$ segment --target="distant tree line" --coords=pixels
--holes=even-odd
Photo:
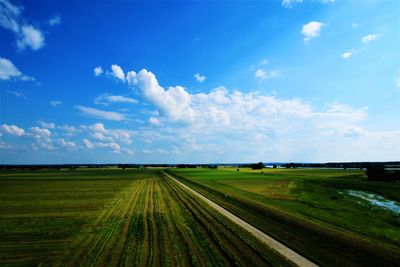
[[[257,170],[265,168],[265,164],[262,162],[257,162],[259,163],[247,164],[238,165],[238,167],[245,168],[250,168],[254,170]]]
[[[368,179],[368,180],[375,181],[400,181],[400,166],[394,167],[396,166],[385,165],[387,166],[377,165],[373,165],[368,167],[366,172]]]
[[[400,168],[400,164],[399,160],[394,162],[341,162],[319,163],[289,163],[283,164],[280,166],[287,168],[339,168],[348,169],[346,168],[355,169],[367,169],[368,167],[377,166],[386,166],[390,165],[399,166]]]

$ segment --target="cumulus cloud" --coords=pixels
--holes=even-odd
[[[346,59],[350,58],[353,54],[353,52],[347,51],[348,52],[344,52],[341,56],[342,58]]]
[[[95,76],[101,76],[99,75],[103,74],[103,70],[101,66],[97,66],[99,67],[95,67],[93,71]]]
[[[57,100],[52,100],[54,101],[50,101],[51,106],[56,107],[62,104],[62,102]]]
[[[25,19],[21,18],[21,12],[24,8],[13,4],[7,0],[0,0],[0,26],[15,33],[17,40],[17,47],[22,50],[29,46],[33,50],[38,50],[45,46],[45,40],[43,34],[40,29],[32,25],[28,24],[23,24],[21,27],[21,22],[25,21]]]
[[[361,42],[364,44],[366,44],[370,42],[375,41],[377,38],[378,40],[379,35],[375,34],[371,34],[364,36],[361,38]]]
[[[88,139],[84,139],[82,140],[84,144],[84,146],[88,149],[92,149],[94,148],[94,144],[90,141]]]
[[[167,89],[165,89],[159,85],[157,80],[154,74],[144,69],[137,74],[132,72],[129,80],[133,85],[138,87],[141,91],[143,97],[149,100],[159,108],[161,112],[162,112],[172,119],[179,120],[185,118],[189,120],[192,119],[194,114],[192,109],[190,106],[191,100],[191,96],[182,86],[170,87]]]
[[[160,125],[160,121],[156,118],[154,117],[150,117],[148,120],[149,123],[153,125]]]
[[[112,137],[106,136],[102,133],[98,132],[96,132],[94,133],[90,136],[94,139],[107,142],[114,142],[114,139]]]
[[[51,131],[48,131],[50,130],[44,128],[40,128],[36,126],[30,128],[30,133],[34,138],[38,138],[38,139],[42,138],[43,139],[47,138],[51,136]]]
[[[321,29],[324,25],[325,24],[320,22],[314,21],[312,21],[308,23],[303,25],[302,28],[301,32],[304,36],[304,42],[307,42],[312,39],[319,36],[320,34]]]
[[[72,136],[80,132],[80,131],[77,127],[70,125],[67,124],[63,125],[57,126],[57,130],[58,129],[64,132],[65,132],[66,135],[71,136]]]
[[[35,81],[35,79],[36,78],[25,75],[23,75],[13,63],[9,60],[5,58],[0,58],[0,80],[5,80],[16,79],[24,81]]]
[[[58,143],[61,147],[69,149],[72,149],[76,147],[76,144],[75,143],[70,141],[66,141],[65,139],[61,138],[59,140],[58,138]]]
[[[96,123],[91,125],[82,127],[89,131],[92,138],[102,141],[106,141],[111,142],[117,141],[126,144],[131,144],[132,142],[131,138],[132,136],[132,132],[124,129],[106,129],[103,123]]]
[[[118,121],[122,121],[126,119],[125,115],[124,114],[112,111],[106,111],[93,108],[89,107],[81,106],[76,106],[76,108],[80,110],[82,115],[89,117],[102,119],[109,120]]]
[[[42,32],[31,25],[25,25],[21,27],[21,33],[19,38],[17,41],[17,46],[22,50],[26,48],[26,47],[30,47],[33,50],[38,50],[46,45],[45,44],[44,38]]]
[[[0,126],[0,130],[3,134],[4,133],[16,136],[21,136],[25,135],[25,133],[24,129],[20,128],[15,125],[10,125],[4,124]]]
[[[206,78],[205,76],[198,73],[194,74],[194,76],[195,80],[199,82],[202,82],[207,79]]]
[[[42,128],[36,126],[34,127],[30,127],[28,135],[33,138],[35,142],[32,146],[33,150],[44,149],[50,150],[54,149],[54,148],[51,137],[52,136],[52,132],[48,129]]]
[[[212,133],[217,136],[219,131],[230,137],[233,132],[238,136],[231,138],[247,138],[244,133],[254,137],[256,133],[260,136],[276,135],[286,130],[301,131],[307,132],[310,128],[320,132],[327,132],[332,133],[332,128],[344,136],[352,132],[363,132],[358,127],[357,123],[366,117],[367,108],[355,109],[344,105],[334,104],[330,105],[327,111],[323,112],[314,111],[312,105],[299,99],[282,99],[272,96],[266,96],[255,92],[245,93],[238,91],[231,92],[223,87],[216,88],[209,93],[190,94],[181,86],[170,87],[166,89],[159,84],[154,74],[146,70],[142,70],[135,75],[133,87],[140,91],[144,98],[153,104],[160,112],[160,116],[156,121],[153,117],[148,118],[148,123],[168,121],[167,125],[171,127],[171,122],[183,122],[183,125],[179,124],[183,135],[194,134],[199,135]],[[324,123],[329,120],[332,124]]]
[[[43,128],[48,129],[53,129],[55,128],[55,124],[53,123],[49,123],[42,121],[38,121],[39,125]]]
[[[125,81],[125,76],[124,72],[120,66],[115,64],[114,63],[111,67],[111,72],[112,70],[111,75],[112,75],[116,78],[122,81]]]
[[[304,1],[302,0],[282,0],[282,6],[286,8],[290,8],[294,6],[294,4],[298,3],[302,3]],[[336,1],[334,0],[319,0],[320,3],[325,4],[332,3]]]
[[[254,76],[261,81],[266,80],[264,79],[269,79],[279,77],[279,72],[274,70],[270,71],[266,71],[266,70],[262,68],[255,70]]]
[[[282,6],[287,7],[285,8],[290,8],[294,5],[292,4],[298,3],[302,3],[302,0],[282,0]]]
[[[111,149],[112,151],[116,153],[120,153],[121,148],[117,143],[113,143],[93,142],[87,139],[82,139],[84,146],[88,149],[105,148]]]
[[[97,104],[107,105],[110,103],[123,103],[134,104],[138,102],[136,99],[131,98],[119,95],[113,95],[103,94],[97,97],[96,97],[94,101],[96,105]]]
[[[61,16],[57,15],[56,15],[52,17],[51,17],[48,22],[50,26],[55,26],[61,24]]]
[[[22,74],[14,64],[9,60],[4,58],[0,58],[0,79],[4,80],[8,80],[8,79],[20,77]]]

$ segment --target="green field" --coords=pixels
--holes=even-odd
[[[400,184],[387,182],[371,182],[366,180],[365,171],[355,170],[301,169],[266,169],[254,171],[249,169],[224,168],[214,169],[199,168],[195,169],[175,169],[168,171],[191,187],[285,244],[295,250],[322,265],[329,266],[398,266],[400,261],[400,214],[393,211],[372,205],[366,200],[352,196],[349,192],[365,192],[374,193],[393,201],[398,205],[400,200]]]
[[[196,200],[157,169],[125,170],[111,169],[88,169],[26,172],[22,171],[5,171],[0,173],[0,266],[30,266],[34,265],[53,266],[190,266],[283,266],[289,265],[285,260],[251,236],[214,212],[205,204]]]

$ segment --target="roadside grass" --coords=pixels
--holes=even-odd
[[[396,266],[400,259],[400,216],[390,211],[364,204],[345,193],[349,189],[364,190],[376,193],[393,200],[400,200],[400,183],[379,183],[367,181],[363,171],[357,170],[297,169],[269,169],[259,170],[241,169],[238,173],[236,168],[220,168],[216,170],[203,168],[197,169],[175,169],[169,170],[183,182],[207,196],[237,215],[301,253],[323,265],[338,266],[362,265],[367,266],[385,263],[385,266]]]
[[[239,227],[212,210],[208,205],[196,199],[157,169],[129,170],[113,169],[93,169],[27,172],[0,172],[0,266],[24,266],[28,265],[51,266],[200,266],[292,266],[289,262]]]

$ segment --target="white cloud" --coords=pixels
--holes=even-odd
[[[131,131],[126,130],[122,129],[106,129],[103,123],[96,123],[89,126],[85,126],[84,128],[88,129],[92,138],[102,141],[114,142],[114,140],[126,144],[130,144],[132,143],[131,136],[132,135]]]
[[[107,129],[106,131],[105,127],[103,123],[96,123],[92,125],[91,125],[88,127],[91,131],[96,132],[103,133],[107,133]]]
[[[80,110],[82,115],[88,116],[89,117],[102,119],[109,120],[118,121],[122,121],[126,119],[124,114],[112,111],[106,111],[93,108],[89,107],[81,106],[76,106],[76,108]]]
[[[267,64],[268,64],[268,60],[267,59],[263,59],[260,63],[261,66],[263,66]]]
[[[4,124],[0,126],[0,129],[2,133],[5,133],[16,136],[21,136],[25,135],[25,133],[24,129],[20,128],[15,125],[10,125]]]
[[[74,126],[69,125],[65,124],[66,125],[57,126],[57,129],[64,131],[68,136],[72,136],[78,133],[79,131],[80,133],[80,130]]]
[[[97,66],[99,67],[95,67],[93,71],[94,71],[94,75],[97,76],[101,76],[99,75],[103,74],[103,70],[101,66]]]
[[[21,27],[21,33],[19,38],[17,41],[17,46],[22,50],[26,48],[26,47],[30,47],[33,50],[38,50],[45,46],[45,43],[44,38],[42,32],[31,25],[25,25]]]
[[[325,24],[320,22],[314,21],[312,21],[308,23],[303,25],[302,28],[301,32],[304,36],[304,42],[307,42],[312,39],[319,36],[320,34],[321,29],[324,25]]]
[[[282,0],[282,6],[286,8],[289,8],[294,7],[292,6],[297,3],[301,3],[304,1],[302,0]],[[320,3],[325,4],[332,3],[336,1],[334,0],[319,0]]]
[[[263,69],[259,69],[255,72],[254,76],[261,79],[265,79],[267,74],[265,70]]]
[[[50,101],[51,106],[56,107],[62,104],[62,102],[57,100],[52,100],[54,101]]]
[[[21,76],[22,74],[15,66],[10,60],[4,58],[0,58],[0,79],[3,80],[7,80],[11,78],[16,78]]]
[[[20,78],[20,80],[25,81],[35,81],[36,79],[34,77],[25,75],[22,75]]]
[[[51,139],[52,133],[52,132],[47,129],[43,128],[40,128],[36,126],[34,127],[30,127],[30,129],[28,135],[33,138],[35,141],[35,143],[31,145],[34,150],[43,149],[51,150],[55,148],[54,147]]]
[[[17,97],[24,98],[22,99],[27,99],[27,96],[24,94],[16,91],[10,90],[5,89],[4,92],[8,93]]]
[[[285,8],[290,8],[294,5],[292,4],[298,3],[302,3],[302,0],[282,0],[282,6],[287,7]]]
[[[13,63],[9,60],[5,58],[0,58],[0,80],[18,79],[22,81],[33,81],[37,80],[33,77],[25,75],[23,75]]]
[[[205,76],[198,73],[197,73],[193,75],[195,76],[193,77],[197,80],[195,81],[202,82],[207,79],[206,78]]]
[[[125,75],[122,69],[119,65],[113,64],[111,67],[112,72],[111,74],[118,79],[122,81],[125,81]]]
[[[111,143],[95,142],[91,142],[91,141],[87,139],[83,139],[84,146],[88,149],[104,148],[108,148],[112,150],[112,151],[116,153],[120,153],[120,151],[121,147],[116,143],[112,142]]]
[[[149,123],[153,125],[160,125],[160,123],[159,119],[158,119],[154,117],[150,117],[148,120]]]
[[[27,19],[21,17],[22,6],[16,6],[7,0],[0,0],[0,26],[7,30],[12,31],[15,35],[17,39],[16,43],[19,49],[23,51],[26,47],[30,47],[33,50],[39,50],[45,46],[45,39],[41,30],[34,26],[26,23]]]
[[[400,77],[396,77],[398,78],[395,78],[395,87],[399,88],[400,90]]]
[[[341,56],[342,58],[346,59],[350,58],[353,54],[353,52],[347,51],[348,52],[344,52]]]
[[[21,12],[22,8],[18,6],[13,5],[12,3],[7,0],[0,0],[0,26],[4,28],[5,29],[10,30],[14,32],[19,32],[19,25],[17,21],[17,19]]]
[[[51,132],[47,129],[43,128],[40,128],[36,126],[30,128],[30,134],[35,138],[39,138],[37,139],[43,138],[47,138],[51,136]]]
[[[76,147],[76,144],[74,142],[63,140],[65,139],[61,138],[57,140],[59,141],[58,142],[60,146],[64,148],[71,149]]]
[[[358,125],[366,116],[367,108],[355,108],[348,106],[334,103],[328,106],[327,111],[315,111],[311,104],[299,99],[280,99],[274,96],[266,96],[256,92],[244,93],[237,91],[230,92],[225,87],[220,87],[207,94],[206,93],[190,94],[181,86],[170,87],[166,89],[160,86],[154,74],[146,70],[142,70],[134,76],[134,87],[138,89],[144,97],[161,112],[157,121],[166,121],[153,131],[143,132],[143,141],[151,143],[163,140],[167,142],[175,142],[180,146],[179,153],[190,153],[187,151],[202,151],[206,155],[222,153],[227,156],[224,151],[231,151],[236,155],[249,152],[245,149],[248,145],[254,149],[262,143],[268,143],[273,146],[273,150],[284,156],[286,152],[282,152],[283,148],[289,151],[294,151],[289,140],[305,140],[311,136],[318,136],[322,142],[335,138],[357,138],[368,133]],[[229,145],[222,140],[230,140]],[[148,119],[149,124],[154,119]],[[306,149],[298,147],[295,149]]]
[[[194,116],[193,111],[190,105],[191,100],[191,96],[183,87],[179,86],[174,87],[170,87],[166,90],[158,84],[157,80],[153,73],[146,71],[148,70],[143,69],[138,73],[134,75],[132,74],[130,78],[134,83],[140,89],[143,96],[154,104],[165,114],[169,117],[173,119],[179,120],[183,118],[191,119]]]
[[[84,146],[88,149],[92,149],[94,148],[94,144],[90,141],[88,139],[84,139],[82,140],[84,144]]]
[[[49,123],[42,121],[38,121],[38,122],[42,128],[49,129],[53,129],[55,128],[55,124],[53,123]]]
[[[112,95],[104,94],[95,98],[94,102],[96,103],[94,104],[101,104],[106,105],[109,103],[127,103],[134,104],[138,102],[136,99],[131,98],[119,95]]]
[[[375,34],[371,34],[364,36],[361,38],[361,42],[364,44],[366,44],[375,40],[378,39],[379,35]]]
[[[279,77],[279,72],[274,70],[272,71],[267,71],[264,69],[260,68],[255,71],[254,76],[260,80],[261,81],[266,80],[264,79],[269,79]]]
[[[61,24],[61,16],[57,15],[56,15],[52,17],[51,17],[48,22],[50,26],[55,26]]]
[[[110,142],[114,142],[114,139],[112,137],[106,136],[103,134],[99,132],[96,132],[91,135],[92,138],[100,141]]]

